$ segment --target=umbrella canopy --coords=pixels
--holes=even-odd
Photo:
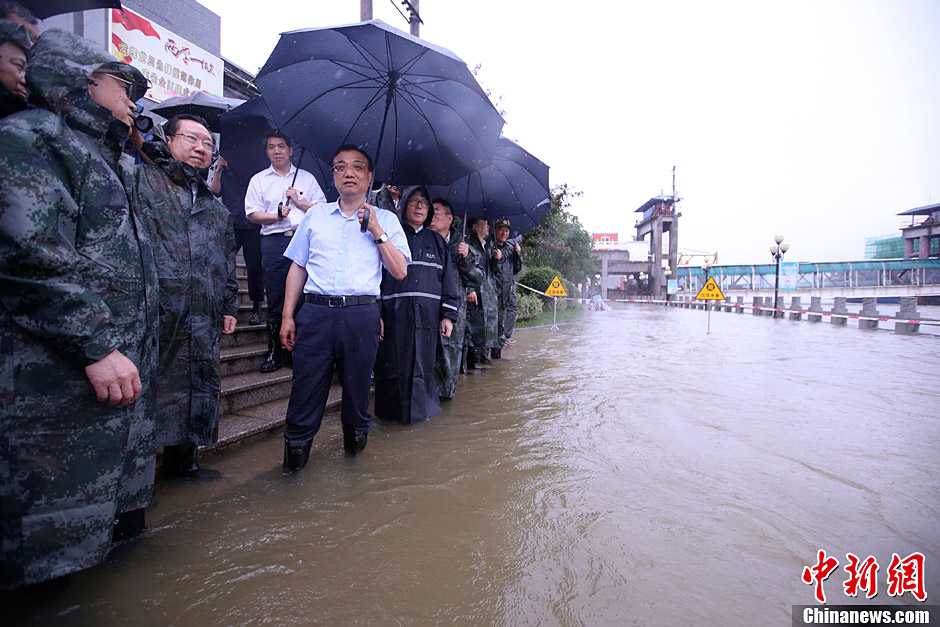
[[[200,116],[206,120],[211,130],[216,133],[220,132],[219,116],[241,104],[243,100],[212,95],[204,92],[194,92],[187,96],[169,98],[150,109],[168,119],[176,115],[185,114],[192,114]]]
[[[246,189],[250,178],[255,174],[269,167],[270,163],[264,147],[264,134],[275,127],[273,116],[263,97],[257,96],[220,116],[220,153],[228,163],[228,167]],[[302,147],[292,138],[294,150],[292,161],[300,168],[310,171],[317,180],[328,199],[335,199],[338,195],[333,185],[333,180],[328,162],[318,158],[309,151],[302,151]]]
[[[278,127],[327,161],[341,144],[351,143],[360,146],[374,157],[376,179],[401,185],[416,183],[445,185],[490,162],[504,121],[463,61],[446,49],[434,46],[376,20],[346,26],[300,30],[284,33],[254,82],[270,106]]]
[[[45,19],[51,16],[55,15],[101,8],[110,8],[121,9],[122,7],[119,0],[18,0],[20,4],[30,11],[34,16],[40,19]]]
[[[476,171],[446,187],[431,186],[429,190],[436,197],[445,197],[454,207],[455,213],[472,218],[482,218],[491,221],[501,217],[509,217],[513,232],[517,234],[533,228],[541,219],[550,207],[549,167],[509,139],[500,138],[496,148],[492,164]]]

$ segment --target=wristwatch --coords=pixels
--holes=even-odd
[[[388,234],[383,232],[383,233],[379,238],[374,240],[375,244],[379,245],[388,241],[389,241]]]

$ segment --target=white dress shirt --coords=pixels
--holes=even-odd
[[[293,185],[302,200],[315,203],[326,203],[326,198],[315,178],[311,173],[303,169],[299,170],[292,164],[288,175],[282,176],[272,166],[254,175],[250,180],[245,199],[245,215],[260,211],[271,214],[277,214],[279,203],[287,203],[286,190]],[[295,229],[305,215],[303,211],[291,205],[290,212],[287,217],[274,223],[261,225],[260,235],[271,235]],[[294,176],[296,171],[297,177],[294,183]]]

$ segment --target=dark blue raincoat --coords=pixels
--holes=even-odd
[[[430,199],[424,187],[414,187],[404,191],[399,204],[399,216],[412,253],[412,262],[404,279],[396,281],[384,268],[381,288],[382,318],[384,325],[384,338],[379,347],[375,367],[375,414],[380,418],[396,420],[406,425],[422,421],[441,412],[435,374],[435,361],[441,321],[445,316],[455,322],[458,317],[458,293],[450,251],[444,239],[429,227],[434,213],[430,207],[424,226],[418,232],[402,218],[410,196],[420,190]]]

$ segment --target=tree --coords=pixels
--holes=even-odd
[[[592,276],[595,272],[595,263],[592,257],[592,237],[582,226],[577,218],[567,210],[571,205],[571,198],[584,195],[564,183],[552,187],[550,208],[538,225],[525,234],[522,245],[525,262],[528,267],[543,266],[553,268],[574,283],[582,283],[587,276]]]

